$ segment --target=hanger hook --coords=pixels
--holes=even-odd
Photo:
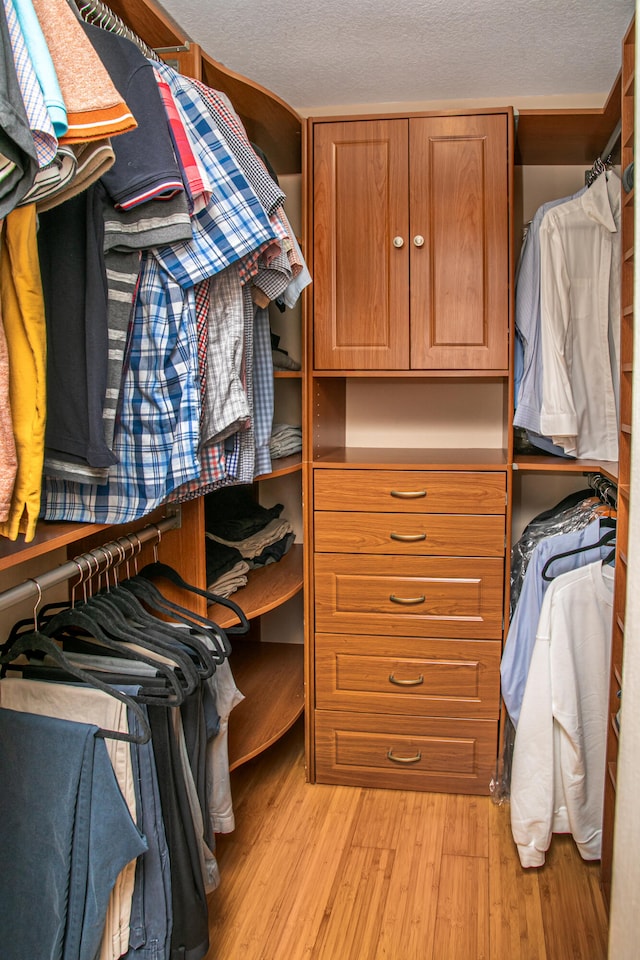
[[[137,533],[133,532],[125,536],[129,539],[133,546],[133,552],[132,557],[134,565],[134,575],[138,575],[138,568],[137,557],[140,553],[143,545],[141,540]]]
[[[37,632],[38,630],[38,621],[37,612],[39,607],[42,600],[42,591],[41,586],[37,578],[28,578],[35,584],[38,594],[37,599],[34,605],[33,611],[34,623],[34,631]]]
[[[76,557],[72,561],[78,569],[80,576],[78,580],[72,585],[71,589],[71,593],[70,604],[73,609],[75,606],[75,595],[77,587],[84,582],[85,578],[85,574],[80,562],[80,558]]]

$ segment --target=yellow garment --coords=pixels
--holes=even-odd
[[[33,539],[40,507],[46,414],[46,334],[44,305],[36,237],[36,213],[34,204],[14,209],[6,218],[0,252],[0,301],[9,359],[10,401],[18,464],[11,506],[8,520],[0,525],[0,533],[14,541],[20,533],[24,533],[26,543]]]
[[[0,522],[6,521],[9,517],[11,508],[12,496],[17,470],[17,461],[9,395],[9,365],[6,340],[1,315],[0,317]]]

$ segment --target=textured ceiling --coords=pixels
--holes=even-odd
[[[605,94],[611,88],[620,64],[622,38],[634,12],[634,0],[389,0],[292,0],[284,5],[262,0],[161,0],[162,6],[192,40],[225,66],[257,81],[303,112],[319,106],[429,100],[469,99],[558,95]]]

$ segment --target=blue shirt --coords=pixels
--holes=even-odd
[[[533,552],[526,570],[519,599],[510,624],[501,663],[502,696],[513,724],[517,726],[543,600],[550,582],[543,579],[541,573],[548,559],[563,552],[597,543],[601,536],[600,522],[597,518],[587,527],[548,537],[539,542]],[[556,560],[549,569],[547,575],[554,578],[561,574],[607,557],[613,548],[611,543]]]
[[[258,248],[264,243],[277,239],[267,214],[215,126],[199,92],[189,80],[164,64],[155,64],[157,71],[169,85],[184,123],[198,156],[210,178],[213,190],[211,198],[206,207],[192,217],[193,237],[191,241],[157,249],[157,257],[165,268],[183,287],[187,288],[219,272]]]

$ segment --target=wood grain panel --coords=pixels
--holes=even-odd
[[[410,181],[411,237],[424,237],[424,245],[411,244],[411,368],[416,369],[502,369],[508,366],[508,320],[509,312],[507,115],[414,118],[410,119]]]
[[[478,720],[406,718],[389,716],[383,719],[375,715],[316,711],[316,774],[319,783],[339,783],[374,787],[486,794],[494,771],[496,755],[497,722]]]
[[[433,958],[489,958],[489,873],[486,858],[444,855],[441,864],[433,954]]]
[[[414,513],[505,514],[506,474],[499,472],[475,472],[451,471],[324,469],[314,473],[314,506],[316,510],[371,511]]]
[[[314,230],[313,243],[314,367],[321,369],[405,369],[409,367],[408,214],[407,200],[408,184],[408,122],[404,120],[319,123],[313,127],[314,189]],[[394,246],[393,237],[402,237],[403,247]]]
[[[491,559],[479,559],[355,556],[332,554],[317,554],[315,560],[315,605],[316,629],[321,632],[490,639],[498,639],[502,636],[503,561]]]
[[[499,710],[499,669],[501,646],[498,641],[477,641],[418,639],[399,637],[343,636],[316,634],[316,707],[370,713],[489,719],[497,719]]]
[[[483,556],[502,557],[505,550],[505,520],[503,516],[410,514],[392,513],[383,514],[328,511],[316,511],[314,518],[315,550],[319,552],[363,553],[380,555]]]

